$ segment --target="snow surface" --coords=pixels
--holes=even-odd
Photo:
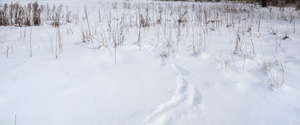
[[[105,26],[98,22],[98,7],[102,8],[104,19],[107,19],[107,11],[112,10],[109,3],[94,1],[87,2],[71,1],[50,1],[45,2],[67,4],[73,12],[81,14],[79,23],[64,24],[60,27],[63,39],[63,49],[56,59],[55,52],[55,45],[57,30],[48,24],[36,27],[16,27],[12,26],[0,27],[0,125],[12,125],[16,119],[17,125],[300,125],[300,86],[299,82],[300,64],[300,16],[295,10],[287,8],[285,13],[295,14],[295,32],[293,32],[293,23],[275,17],[281,12],[279,8],[272,7],[275,18],[269,18],[269,8],[255,8],[257,13],[266,15],[262,20],[259,33],[255,23],[241,24],[235,27],[221,27],[217,29],[210,28],[204,39],[206,48],[198,54],[193,53],[191,45],[193,40],[190,34],[197,31],[184,31],[184,38],[175,52],[167,57],[162,55],[167,49],[163,47],[166,40],[161,27],[152,27],[142,30],[141,49],[136,45],[138,28],[132,28],[126,31],[126,39],[124,45],[117,48],[116,64],[114,50],[112,46],[97,48],[82,42],[81,31],[87,30],[83,13],[84,3],[90,13],[91,26],[95,32],[106,32]],[[241,39],[247,41],[254,40],[255,54],[251,55],[236,54],[232,52],[236,38],[236,30],[238,26],[247,29],[249,24],[253,26],[253,37],[249,37],[246,31]],[[113,15],[124,14],[132,14],[130,10],[117,8]],[[200,3],[207,7],[224,6],[223,4],[209,3]],[[277,82],[284,81],[282,86],[270,86],[270,80]],[[32,57],[30,57],[29,42],[31,38],[32,44]],[[282,37],[287,33],[289,38],[282,41]],[[192,3],[167,3],[172,4],[190,4]],[[171,34],[174,41],[176,36]],[[146,4],[153,5],[152,1]]]

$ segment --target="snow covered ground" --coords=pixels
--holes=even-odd
[[[264,8],[248,4],[218,3],[150,2],[101,2],[92,0],[88,2],[76,1],[60,1],[42,0],[43,5],[57,6],[61,3],[64,8],[61,15],[61,26],[57,28],[50,25],[46,12],[42,13],[42,25],[28,27],[0,26],[0,125],[36,125],[300,125],[300,120],[300,54],[300,14],[292,8],[278,8],[274,7]],[[72,11],[71,22],[66,24],[66,15],[68,11]],[[29,1],[23,0],[21,5]],[[88,17],[84,14],[86,9]]]

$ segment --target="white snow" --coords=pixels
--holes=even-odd
[[[63,46],[62,50],[57,50],[57,29],[45,22],[40,26],[25,27],[5,26],[0,26],[0,125],[13,125],[15,120],[17,125],[300,125],[300,86],[299,82],[300,66],[300,14],[292,8],[287,8],[283,11],[276,7],[262,8],[253,5],[225,3],[200,3],[194,4],[213,10],[211,13],[215,13],[223,7],[234,7],[253,11],[232,13],[234,17],[220,15],[223,22],[218,24],[193,24],[197,17],[193,17],[192,3],[177,2],[173,3],[159,2],[133,2],[130,9],[126,8],[124,2],[84,1],[58,1],[44,0],[40,3],[57,4],[61,3],[70,9],[74,15],[72,23],[61,25],[60,29],[62,36]],[[172,21],[166,24],[166,32],[163,24],[142,28],[140,46],[137,44],[139,28],[135,26],[139,14],[147,12],[140,8],[150,7],[149,14],[152,21],[158,17],[157,8],[162,6],[165,11],[162,17]],[[120,15],[125,15],[124,21],[128,28],[123,31],[125,38],[124,43],[117,48],[115,58],[115,49],[108,30],[109,15],[113,18],[111,30],[121,34]],[[181,6],[188,7],[187,21],[178,39],[178,30],[173,21],[179,17],[167,13]],[[84,6],[87,7],[94,43],[82,43],[82,31],[87,32],[88,28],[84,14]],[[238,32],[241,41],[238,50],[234,51]],[[98,12],[100,8],[102,19],[101,23],[98,19]],[[234,26],[228,25],[231,19],[235,19]],[[259,29],[258,23],[259,16],[263,16]],[[32,57],[30,57],[30,40],[32,45]],[[289,35],[286,41],[282,39],[285,35]],[[219,18],[214,16],[207,17],[212,19]],[[293,22],[289,21],[290,17],[294,17]],[[193,44],[199,49],[193,50]],[[205,20],[202,14],[200,19]],[[25,0],[21,2],[29,2]],[[176,42],[180,38],[180,42]]]

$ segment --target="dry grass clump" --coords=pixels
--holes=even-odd
[[[42,7],[36,2],[32,3],[28,3],[26,7],[26,5],[22,5],[16,2],[16,3],[7,4],[6,2],[2,8],[0,8],[0,26],[6,26],[10,25],[19,26],[30,26],[34,25],[37,26],[41,24],[41,15]]]
[[[280,88],[286,83],[285,79],[286,69],[283,63],[280,62],[282,61],[276,60],[273,62],[264,62],[263,65],[263,69],[267,76],[267,81],[270,87],[274,90]]]
[[[27,5],[16,3],[9,3],[11,4],[4,3],[4,5],[0,6],[0,26],[19,26],[17,27],[26,26],[39,26],[45,22],[50,22],[50,24],[56,27],[61,24],[64,23],[68,23],[72,22],[72,13],[67,8],[66,11],[63,11],[63,6],[61,5],[57,7],[54,5],[52,6],[52,10],[48,3],[45,7],[45,5],[41,5],[37,2],[32,3],[28,3]],[[64,16],[65,20],[64,22],[60,19]]]

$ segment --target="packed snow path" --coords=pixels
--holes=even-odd
[[[189,74],[189,72],[184,69],[173,63],[172,62],[172,66],[177,75],[176,80],[176,89],[174,92],[174,94],[170,100],[158,106],[150,115],[146,117],[143,124],[146,125],[168,125],[173,123],[177,121],[175,120],[178,119],[182,117],[188,113],[192,111],[199,110],[201,102],[201,96],[197,90],[196,88],[195,88],[190,84],[186,81],[185,76]]]

